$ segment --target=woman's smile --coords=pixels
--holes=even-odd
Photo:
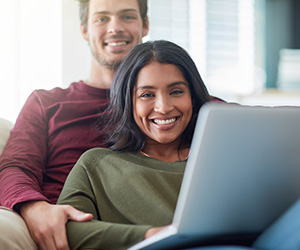
[[[151,120],[156,124],[161,125],[166,125],[174,123],[177,119],[177,116],[176,118],[164,119],[155,119]]]

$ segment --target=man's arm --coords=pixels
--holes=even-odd
[[[37,93],[35,91],[28,99],[20,113],[0,160],[0,204],[21,213],[33,238],[40,249],[68,249],[68,243],[65,230],[65,224],[68,219],[72,219],[80,221],[91,219],[91,215],[86,215],[70,207],[51,205],[48,198],[42,193],[43,175],[46,170],[46,163],[48,155],[48,119],[45,114],[45,110]]]
[[[14,127],[11,132],[5,148],[0,159],[0,181],[1,185],[0,194],[0,201],[1,205],[13,209],[20,203],[32,200],[42,200],[49,201],[46,197],[42,195],[41,188],[43,180],[43,173],[45,170],[45,164],[47,152],[47,122],[45,119],[41,106],[37,97],[33,93],[28,99],[20,113]]]

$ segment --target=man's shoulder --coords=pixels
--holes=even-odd
[[[81,103],[93,103],[91,104],[99,103],[107,99],[106,95],[101,96],[101,91],[99,95],[99,93],[94,93],[88,89],[83,82],[72,82],[69,86],[65,88],[61,87],[56,87],[50,90],[39,89],[32,92],[31,97],[37,99],[40,104],[45,107],[50,107],[57,104],[64,104],[73,105]]]
[[[43,97],[57,97],[61,95],[66,95],[77,90],[80,83],[81,82],[74,82],[69,85],[70,86],[63,88],[65,87],[55,87],[49,90],[43,89],[38,89],[33,91],[33,94]]]
[[[48,106],[47,103],[49,104],[59,102],[75,102],[77,103],[81,101],[88,102],[96,103],[107,102],[109,95],[108,96],[109,90],[105,89],[101,89],[95,88],[87,85],[82,81],[77,82],[72,82],[69,86],[65,88],[61,87],[56,87],[50,90],[38,89],[40,90],[35,90],[32,94],[42,102]]]
[[[211,102],[215,102],[226,103],[226,101],[218,97],[214,96],[210,96],[211,101],[210,99]]]

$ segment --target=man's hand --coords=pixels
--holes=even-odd
[[[66,222],[69,220],[73,220],[79,222],[88,221],[92,219],[92,214],[84,213],[68,205],[52,205],[44,201],[32,201],[24,204],[21,208],[20,212],[25,221],[30,232],[32,237],[40,249],[45,250],[69,250],[66,232]]]

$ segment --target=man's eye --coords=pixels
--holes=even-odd
[[[127,15],[126,15],[121,18],[124,20],[134,20],[137,18],[135,16]]]
[[[100,22],[105,22],[109,19],[106,17],[100,17],[102,18],[98,18],[97,21]]]

